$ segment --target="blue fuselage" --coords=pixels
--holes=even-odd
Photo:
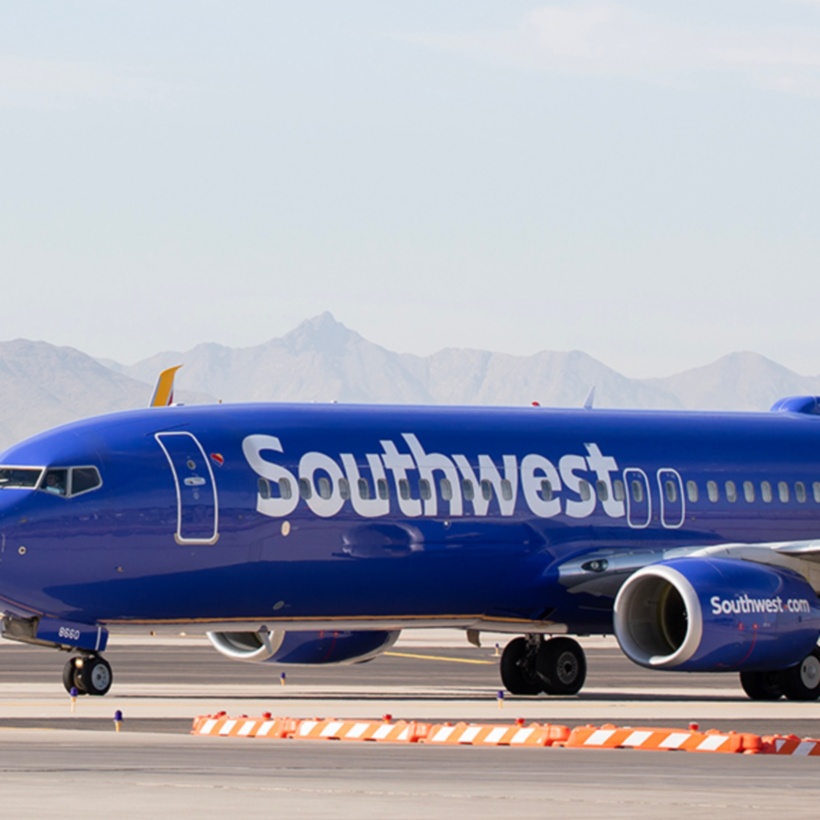
[[[471,622],[563,624],[572,632],[611,632],[612,596],[563,583],[560,568],[585,556],[664,550],[721,543],[812,539],[820,534],[820,419],[803,413],[732,414],[646,413],[579,410],[373,407],[334,405],[226,405],[142,410],[98,418],[62,427],[16,446],[2,456],[3,465],[64,469],[96,467],[103,484],[73,496],[26,488],[0,488],[0,593],[5,609],[20,616],[43,615],[80,623],[288,623],[302,626],[335,621],[373,626]]]

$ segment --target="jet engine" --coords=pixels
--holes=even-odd
[[[789,570],[741,560],[710,558],[681,558],[647,566],[631,575],[621,588],[614,605],[614,630],[623,652],[634,662],[648,668],[683,671],[764,671],[785,669],[799,663],[815,648],[820,632],[820,603],[814,591],[801,575]]]
[[[215,648],[224,655],[235,660],[260,663],[318,665],[359,663],[370,660],[393,645],[401,631],[323,631],[301,632],[260,630],[241,632],[208,632],[207,636]]]

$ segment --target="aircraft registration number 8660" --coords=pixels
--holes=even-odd
[[[58,631],[58,635],[60,638],[64,638],[72,640],[79,640],[81,634],[79,629],[67,627],[60,627]]]

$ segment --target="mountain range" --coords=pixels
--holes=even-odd
[[[188,351],[164,351],[130,366],[94,358],[74,349],[36,341],[18,340],[0,343],[0,449],[41,430],[86,416],[147,405],[156,376],[163,368],[177,364],[185,365],[177,378],[177,399],[186,403],[264,401],[323,401],[387,403],[522,405],[537,401],[544,406],[581,406],[594,386],[596,407],[623,408],[726,410],[765,410],[777,399],[787,395],[820,394],[820,377],[801,376],[756,353],[738,351],[707,365],[663,378],[630,379],[581,351],[543,351],[527,357],[479,350],[449,348],[426,357],[396,353],[371,342],[336,321],[329,312],[305,321],[287,335],[250,348],[233,348],[213,343],[201,344]]]

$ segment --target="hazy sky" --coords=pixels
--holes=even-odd
[[[392,349],[425,354],[449,345],[523,353],[580,348],[630,376],[666,375],[735,350],[757,350],[804,374],[820,374],[820,0],[618,0],[531,2],[520,0],[339,0],[288,2],[7,0],[0,9],[0,339],[42,339],[130,363],[163,349],[185,350],[204,340],[242,346],[262,343],[325,309],[369,339]]]

